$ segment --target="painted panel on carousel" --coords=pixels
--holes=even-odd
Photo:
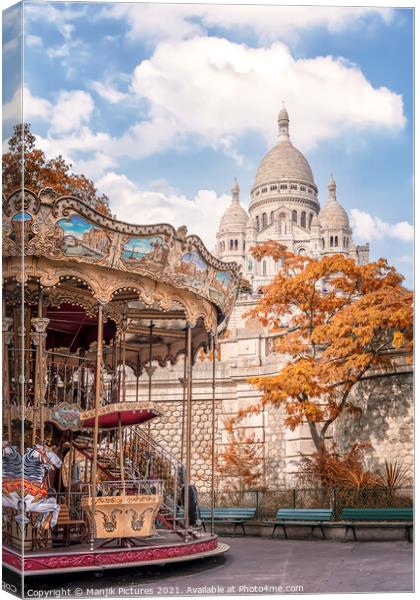
[[[12,227],[12,231],[10,236],[13,241],[20,245],[22,242],[26,243],[33,235],[31,229],[33,223],[33,219],[31,214],[27,212],[17,212],[11,219]]]
[[[227,271],[216,271],[210,283],[210,292],[212,299],[215,299],[220,302],[223,302],[230,291],[233,278],[231,273]]]
[[[138,265],[144,267],[148,267],[165,264],[168,256],[169,250],[168,244],[163,236],[155,235],[130,238],[124,245],[121,257],[122,261],[127,265],[135,267]]]
[[[204,289],[208,273],[208,266],[199,253],[194,248],[192,250],[184,253],[181,259],[181,261],[177,269],[178,273],[183,275],[190,286],[197,289]]]
[[[47,416],[46,420],[56,425],[61,430],[79,431],[81,423],[80,416],[81,412],[79,406],[66,402],[62,402],[52,410],[49,417]]]
[[[69,217],[60,219],[56,224],[59,235],[59,243],[65,255],[75,257],[87,257],[100,260],[104,258],[109,254],[111,243],[111,236],[109,232],[78,214],[73,214]]]

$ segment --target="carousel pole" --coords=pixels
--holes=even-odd
[[[127,318],[128,317],[124,316],[122,327],[122,401],[125,402],[126,398],[126,338],[127,322]],[[124,455],[123,440],[121,418],[121,412],[119,412],[118,421],[118,437],[119,451],[120,473],[123,495],[124,497],[126,491],[125,484],[124,461]]]
[[[211,457],[211,534],[214,535],[214,521],[215,499],[215,446],[216,424],[216,338],[216,334],[212,334],[212,412]]]
[[[49,318],[43,318],[43,303],[42,292],[40,291],[38,299],[38,317],[32,319],[31,323],[34,330],[31,334],[32,340],[36,347],[36,356],[35,360],[36,374],[36,380],[34,404],[33,425],[33,443],[36,443],[36,410],[38,407],[39,413],[39,424],[40,428],[39,437],[40,441],[44,442],[44,384],[45,370],[44,366],[47,362],[44,360],[45,352],[45,340],[47,336],[46,331],[49,322]]]
[[[139,398],[139,388],[140,368],[140,354],[139,352],[137,356],[136,373],[136,402],[138,402]]]
[[[189,517],[189,491],[191,471],[191,437],[192,415],[192,330],[190,325],[188,323],[187,330],[187,350],[186,373],[186,440],[186,463],[184,483],[184,512],[185,534],[184,541],[188,541]]]
[[[97,347],[96,360],[95,393],[95,413],[93,439],[93,454],[91,474],[91,523],[90,546],[90,550],[94,551],[95,527],[95,516],[96,494],[96,476],[98,452],[99,418],[99,410],[101,403],[102,382],[103,340],[103,305],[99,302],[98,309]]]
[[[9,366],[9,346],[13,336],[11,329],[13,319],[6,316],[6,305],[4,297],[3,300],[3,317],[2,321],[3,339],[3,395],[6,411],[6,419],[3,420],[7,422],[8,441],[12,443],[12,421],[10,395]]]
[[[68,467],[67,486],[67,505],[70,510],[71,495],[71,491],[72,469],[72,464],[74,459],[73,438],[73,431],[70,431],[69,448],[69,463]]]
[[[187,371],[187,366],[188,342],[187,340],[188,336],[188,332],[186,327],[185,329],[185,342],[184,363],[184,367],[183,378],[179,379],[183,387],[182,410],[182,418],[181,441],[181,456],[180,458],[182,464],[184,457],[184,453],[185,423],[185,413],[186,393]]]
[[[147,373],[148,377],[148,399],[149,405],[151,404],[152,394],[152,377],[155,370],[155,367],[152,366],[153,351],[153,332],[154,324],[151,320],[149,327],[149,365],[145,369]],[[150,420],[147,425],[148,447],[147,445],[148,461],[148,474],[147,472],[148,479],[150,479],[151,469],[151,462],[150,439]]]

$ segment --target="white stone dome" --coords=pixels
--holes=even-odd
[[[327,201],[320,211],[319,216],[319,222],[324,229],[342,229],[340,228],[350,229],[350,224],[348,215],[345,209],[336,199],[336,184],[333,178],[331,178],[328,186],[329,192],[329,197]]]
[[[277,144],[264,156],[257,170],[254,186],[264,185],[274,181],[285,180],[297,181],[315,186],[312,170],[308,162],[302,153],[294,147],[289,138],[289,117],[286,109],[284,107],[280,112],[278,118],[279,136]]]
[[[240,191],[238,183],[235,177],[232,189],[232,202],[221,217],[219,228],[219,233],[223,231],[240,231],[245,230],[248,223],[249,216],[246,210],[241,205],[239,201],[239,191]]]
[[[292,180],[315,185],[312,171],[308,162],[302,153],[293,146],[290,140],[280,140],[263,158],[257,170],[254,186],[263,185],[273,181],[286,180]]]
[[[238,229],[245,229],[247,225],[248,221],[248,215],[244,208],[238,203],[231,202],[231,204],[221,217],[220,226],[220,230],[225,229],[229,230]]]

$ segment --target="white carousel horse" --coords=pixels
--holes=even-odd
[[[12,508],[20,513],[14,520],[23,521],[25,512],[32,512],[44,514],[41,525],[51,511],[52,512],[51,527],[56,525],[60,508],[55,498],[48,496],[47,478],[51,469],[60,467],[63,463],[57,455],[43,444],[35,444],[25,452],[23,459],[17,448],[6,442],[3,446],[3,486],[2,503],[4,508]]]

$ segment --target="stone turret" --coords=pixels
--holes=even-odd
[[[341,253],[346,255],[350,255],[353,246],[352,235],[348,214],[342,205],[337,201],[336,192],[336,183],[332,175],[331,176],[328,186],[329,195],[327,201],[319,213],[319,221],[321,226],[322,240],[321,254],[332,254]]]
[[[240,190],[237,180],[234,177],[231,193],[232,200],[230,205],[222,216],[217,235],[217,253],[220,258],[228,262],[235,261],[243,267],[244,267],[246,245],[246,234],[249,215],[239,202]]]

